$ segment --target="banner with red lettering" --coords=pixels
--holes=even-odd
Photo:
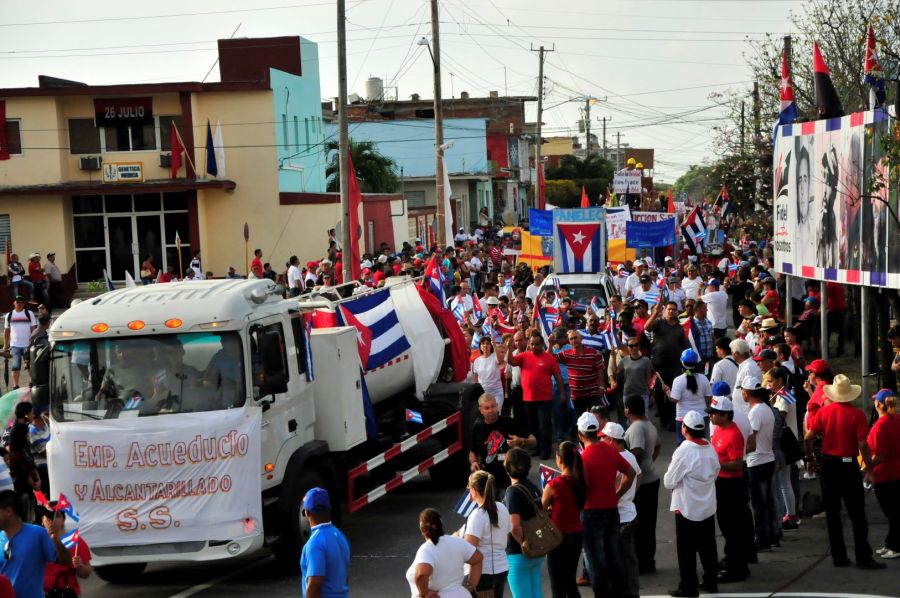
[[[176,542],[240,540],[262,534],[261,501],[261,410],[253,406],[243,409],[76,422],[51,422],[52,441],[48,445],[48,461],[54,495],[65,493],[80,516],[79,533],[93,547],[151,544]]]

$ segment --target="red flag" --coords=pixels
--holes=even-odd
[[[10,160],[10,155],[7,143],[6,126],[5,127],[6,117],[5,101],[0,101],[0,160]]]
[[[814,41],[813,46],[815,95],[819,119],[826,119],[844,116],[844,111],[836,90],[831,79],[828,68],[822,57],[818,44]]]
[[[348,179],[347,183],[349,192],[349,222],[345,224],[349,226],[351,271],[351,275],[353,279],[359,279],[361,276],[361,257],[359,245],[360,232],[358,211],[362,201],[361,192],[350,152],[348,147]]]
[[[171,151],[170,166],[171,164],[171,177],[173,180],[177,178],[179,170],[181,166],[181,155],[183,148],[174,122],[172,122],[171,127],[170,145]]]
[[[586,208],[591,206],[590,202],[587,195],[585,186],[582,186],[582,190],[581,203],[580,208]]]
[[[670,187],[668,192],[667,213],[672,214],[676,213],[674,202],[673,187]]]
[[[40,491],[34,491],[33,493],[36,501],[38,505],[48,508],[51,508],[48,500],[44,494]]]

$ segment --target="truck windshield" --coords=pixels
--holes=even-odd
[[[584,312],[596,296],[596,307],[603,308],[607,308],[607,303],[606,294],[603,289],[599,284],[586,284],[583,285],[569,284],[562,285],[569,291],[569,296],[576,305],[576,309]]]
[[[147,416],[162,414],[211,411],[240,407],[247,400],[241,342],[236,332],[225,333],[192,333],[112,339],[63,341],[54,343],[51,360],[51,407],[56,421],[72,421]]]

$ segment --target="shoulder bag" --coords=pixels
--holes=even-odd
[[[536,501],[529,491],[516,483],[514,486],[527,497],[533,506],[535,514],[533,518],[521,521],[524,538],[522,545],[523,554],[532,558],[543,557],[562,543],[562,534],[550,518],[547,512],[540,503]]]

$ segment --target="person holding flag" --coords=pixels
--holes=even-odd
[[[64,566],[72,566],[72,555],[61,540],[62,534],[56,529],[43,529],[39,526],[23,522],[23,506],[20,498],[14,490],[0,491],[0,546],[8,547],[0,555],[0,573],[8,578],[13,585],[17,598],[44,598],[44,580],[47,563],[54,563]],[[15,550],[10,549],[14,539]]]
[[[77,528],[66,535],[66,511],[59,507],[58,501],[51,501],[40,509],[43,526],[52,534],[57,533],[71,555],[71,565],[65,565],[54,563],[48,563],[45,570],[44,579],[44,592],[48,594],[54,590],[60,590],[71,589],[77,597],[81,595],[79,579],[88,579],[94,571],[90,564],[91,558],[90,548],[83,538],[78,534]]]

